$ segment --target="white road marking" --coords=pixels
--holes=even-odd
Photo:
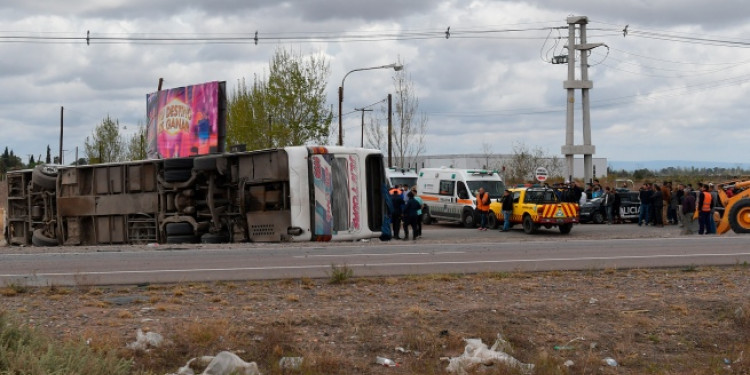
[[[446,251],[444,252],[422,252],[400,253],[370,253],[348,254],[312,254],[291,256],[294,258],[303,258],[326,257],[347,257],[370,256],[387,256],[410,255],[434,255],[457,254],[463,254],[467,252],[461,251]]]
[[[347,264],[348,267],[379,267],[412,266],[449,265],[474,264],[494,264],[517,263],[558,262],[604,260],[622,260],[645,259],[674,258],[701,257],[725,257],[750,256],[750,252],[724,254],[718,253],[686,254],[676,255],[651,255],[629,256],[603,256],[585,257],[553,258],[496,260],[474,261],[417,262],[403,262]],[[221,268],[186,269],[131,270],[115,271],[94,271],[72,272],[20,274],[0,274],[0,277],[40,277],[98,275],[152,274],[157,273],[183,273],[206,272],[246,271],[275,270],[324,269],[330,268],[331,264],[323,264],[319,265],[291,266],[247,267]]]

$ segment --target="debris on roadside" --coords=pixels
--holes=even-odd
[[[146,350],[150,348],[156,348],[160,347],[164,340],[163,336],[161,334],[154,332],[147,332],[145,333],[139,328],[136,333],[136,341],[129,343],[126,347],[133,350]]]
[[[261,375],[256,362],[246,362],[235,354],[227,351],[223,351],[214,356],[205,356],[193,358],[188,361],[185,366],[179,368],[176,373],[169,373],[165,375],[197,375],[193,369],[193,365],[198,366],[205,366],[204,371],[199,375]]]
[[[501,345],[505,347],[508,343],[498,334],[498,338],[491,348],[484,344],[481,339],[463,339],[467,344],[463,354],[458,357],[444,357],[440,360],[447,360],[449,363],[445,370],[450,373],[454,373],[458,375],[467,375],[480,365],[485,366],[491,366],[497,364],[505,364],[511,367],[519,368],[525,373],[531,373],[534,368],[534,364],[525,364],[504,352],[498,349]]]
[[[376,363],[383,366],[388,367],[397,367],[398,365],[396,362],[388,358],[378,356],[377,358],[376,356]]]
[[[612,367],[617,367],[618,365],[617,361],[614,359],[610,357],[607,357],[602,360],[602,363]]]
[[[279,367],[282,369],[298,370],[300,369],[303,362],[303,357],[282,357],[279,361]]]

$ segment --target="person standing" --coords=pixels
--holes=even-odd
[[[669,205],[672,201],[672,183],[668,181],[664,181],[664,183],[661,187],[661,202],[662,200],[661,219],[662,225],[665,223],[669,223]]]
[[[614,224],[617,224],[622,223],[622,220],[620,212],[621,202],[621,198],[620,194],[617,193],[616,189],[612,189],[613,199],[614,197],[612,207]]]
[[[480,226],[477,230],[483,231],[487,231],[488,214],[490,203],[489,193],[487,193],[483,187],[480,187],[478,191],[477,196],[476,208],[479,214],[480,218]]]
[[[403,217],[404,225],[403,224],[404,232],[404,236],[403,240],[408,240],[409,234],[409,227],[413,228],[412,229],[412,239],[416,240],[418,232],[416,226],[418,218],[418,213],[420,206],[416,199],[414,199],[414,195],[410,190],[407,195],[408,199],[404,207],[404,219]]]
[[[673,193],[673,202],[676,202],[676,218],[675,216],[676,223],[683,227],[683,222],[684,220],[682,210],[682,204],[685,194],[686,189],[685,184],[679,183],[676,190]]]
[[[654,218],[653,225],[659,227],[663,227],[664,224],[663,219],[663,214],[664,204],[662,192],[661,187],[657,184],[653,184],[653,193],[651,201],[652,206],[652,210],[654,213]]]
[[[422,235],[422,226],[423,214],[422,209],[424,205],[422,198],[417,194],[417,188],[415,184],[411,189],[411,191],[414,195],[414,200],[416,200],[419,205],[419,208],[417,212],[418,216],[416,224],[417,229],[417,233],[416,237],[421,237]]]
[[[638,225],[640,226],[644,224],[648,225],[650,218],[651,200],[652,192],[650,188],[648,182],[647,184],[642,185],[639,191],[640,208],[639,209],[639,221]]]
[[[702,187],[702,191],[699,193],[697,205],[697,209],[699,214],[698,218],[699,222],[699,227],[698,234],[701,235],[706,234],[710,234],[711,224],[711,214],[714,207],[714,204],[711,193],[709,191],[709,187],[706,183]]]
[[[693,234],[693,217],[695,212],[696,206],[696,202],[695,197],[690,188],[685,188],[684,193],[682,197],[681,212],[681,218],[682,216],[681,224],[683,228],[682,233],[689,235]]]
[[[394,239],[401,239],[399,235],[402,223],[402,219],[403,211],[405,204],[403,197],[402,197],[400,189],[396,188],[391,190],[391,200],[393,207],[393,211],[391,215],[391,221]]]
[[[716,228],[717,230],[716,221],[716,207],[722,207],[722,204],[719,198],[717,187],[713,183],[709,183],[709,192],[712,198],[712,208],[710,218],[710,230],[707,232],[711,234],[716,234]]]
[[[503,222],[503,227],[501,231],[505,232],[510,230],[511,224],[511,220],[513,208],[513,196],[510,190],[506,189],[501,200],[502,206],[501,204],[501,209],[503,216],[504,224]]]
[[[605,191],[603,195],[603,201],[602,206],[605,212],[608,224],[608,225],[613,223],[613,215],[612,206],[614,202],[613,195],[614,195],[611,190],[609,186],[605,186]]]

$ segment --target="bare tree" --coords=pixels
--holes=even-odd
[[[513,153],[508,167],[506,173],[509,181],[519,183],[531,181],[535,178],[534,174],[537,167],[545,167],[550,178],[562,176],[563,166],[563,160],[558,156],[549,156],[540,147],[532,148],[521,142],[513,144]]]
[[[417,158],[426,151],[425,136],[428,120],[427,114],[419,111],[419,100],[416,94],[413,83],[404,70],[393,73],[394,92],[393,99],[393,115],[392,124],[393,128],[392,143],[394,158],[394,165],[401,168],[408,167],[407,163],[412,161],[416,162]],[[386,151],[388,145],[387,124],[387,105],[383,104],[379,115],[374,115],[366,128],[368,146]]]
[[[415,92],[413,83],[404,69],[395,73],[393,78],[395,93],[394,97],[393,146],[397,165],[403,168],[407,158],[415,159],[421,154],[425,152],[425,135],[428,118],[424,112],[419,112],[419,100]]]

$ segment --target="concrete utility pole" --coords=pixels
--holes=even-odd
[[[59,164],[63,165],[63,118],[64,108],[65,107],[61,106],[60,111],[60,129],[59,150]]]
[[[361,119],[361,147],[364,148],[364,113],[367,112],[371,112],[374,110],[370,109],[360,108],[355,108],[355,111],[360,111],[362,112]]]
[[[589,90],[593,88],[593,81],[588,79],[588,51],[594,48],[605,45],[601,43],[587,43],[586,36],[586,27],[588,20],[586,16],[571,16],[566,19],[568,26],[568,76],[563,86],[567,91],[566,141],[561,150],[566,159],[567,175],[569,180],[573,180],[574,160],[574,155],[584,154],[584,182],[592,182],[593,176],[593,162],[592,157],[595,152],[595,147],[591,142],[590,105]],[[574,115],[575,89],[580,89],[582,93],[583,144],[584,145],[574,145]],[[581,80],[575,80],[575,63],[577,51],[580,51],[580,58]],[[576,44],[576,26],[578,24],[580,44]]]

